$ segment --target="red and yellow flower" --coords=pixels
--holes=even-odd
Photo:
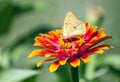
[[[89,23],[85,23],[87,31],[84,35],[78,35],[67,38],[64,38],[62,35],[62,30],[51,31],[47,34],[41,34],[36,37],[35,36],[35,41],[34,46],[39,46],[43,48],[44,49],[40,49],[34,50],[28,55],[28,58],[31,58],[35,56],[40,56],[45,57],[45,59],[40,61],[37,63],[37,67],[40,67],[43,62],[53,61],[49,68],[49,71],[52,72],[56,71],[61,65],[65,65],[67,61],[69,62],[71,66],[75,67],[80,66],[80,62],[81,60],[85,63],[90,62],[90,60],[89,56],[93,54],[101,54],[106,50],[110,48],[112,48],[113,47],[107,44],[103,44],[98,46],[94,46],[97,44],[107,39],[111,38],[112,37],[104,33],[104,28],[102,28],[98,30],[96,30],[97,28],[97,26],[90,27],[90,25]]]

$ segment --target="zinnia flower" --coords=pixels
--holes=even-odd
[[[66,64],[66,62],[69,62],[72,67],[75,67],[80,66],[80,61],[83,61],[85,63],[90,62],[90,60],[89,56],[93,54],[101,54],[106,50],[110,48],[112,48],[113,47],[107,44],[97,45],[95,45],[107,39],[111,38],[112,37],[104,33],[104,28],[102,28],[98,30],[96,30],[97,28],[97,26],[93,26],[91,27],[89,23],[86,22],[85,24],[86,28],[86,33],[82,35],[76,35],[66,38],[62,36],[63,34],[62,30],[51,31],[47,34],[41,34],[35,37],[35,41],[34,46],[39,46],[43,48],[44,49],[40,49],[34,50],[28,55],[28,58],[31,58],[35,56],[45,57],[46,58],[42,60],[37,63],[37,67],[40,67],[43,62],[53,61],[49,68],[49,71],[52,72],[56,71],[59,67]]]

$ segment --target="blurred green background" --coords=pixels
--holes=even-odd
[[[120,29],[120,0],[0,0],[0,82],[70,82],[71,78],[70,77],[69,66],[66,64],[65,66],[61,66],[55,73],[49,73],[48,68],[50,63],[45,63],[41,66],[43,67],[37,68],[36,65],[37,61],[41,60],[43,58],[37,57],[32,58],[34,59],[28,59],[26,58],[29,53],[34,49],[36,49],[36,48],[32,46],[34,42],[34,37],[40,33],[46,33],[50,30],[61,28],[61,26],[63,22],[64,17],[67,11],[71,11],[75,13],[81,20],[86,21],[86,13],[87,9],[88,9],[93,6],[99,6],[103,8],[104,12],[104,18],[100,26],[101,27],[105,27],[106,31],[106,33],[112,35],[114,39],[105,41],[105,43],[112,44],[115,48],[107,51],[102,55],[95,56],[91,56],[91,62],[85,65],[81,62],[80,71],[81,78],[81,82],[120,82]]]

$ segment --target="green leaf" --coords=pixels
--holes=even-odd
[[[103,65],[107,65],[108,67],[108,65],[113,67],[119,70],[120,72],[120,55],[118,54],[108,54],[110,55],[105,55],[97,60],[101,62],[98,62],[99,67],[101,65],[102,66]]]
[[[6,0],[4,1],[0,1],[0,35],[8,31],[9,30],[9,26],[13,17],[13,13],[12,6],[10,2],[11,1]]]
[[[9,69],[7,70],[1,71],[0,76],[0,82],[20,82],[33,76],[36,76],[39,72],[35,70],[27,70],[23,69],[25,70],[19,69]]]
[[[112,70],[107,73],[98,78],[99,81],[96,82],[120,82],[120,75],[118,75],[114,72]]]

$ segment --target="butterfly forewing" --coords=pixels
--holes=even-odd
[[[76,35],[81,35],[86,33],[86,29],[85,24],[76,17],[72,12],[68,12],[65,17],[64,22],[62,28],[63,32],[63,36],[66,38]]]

